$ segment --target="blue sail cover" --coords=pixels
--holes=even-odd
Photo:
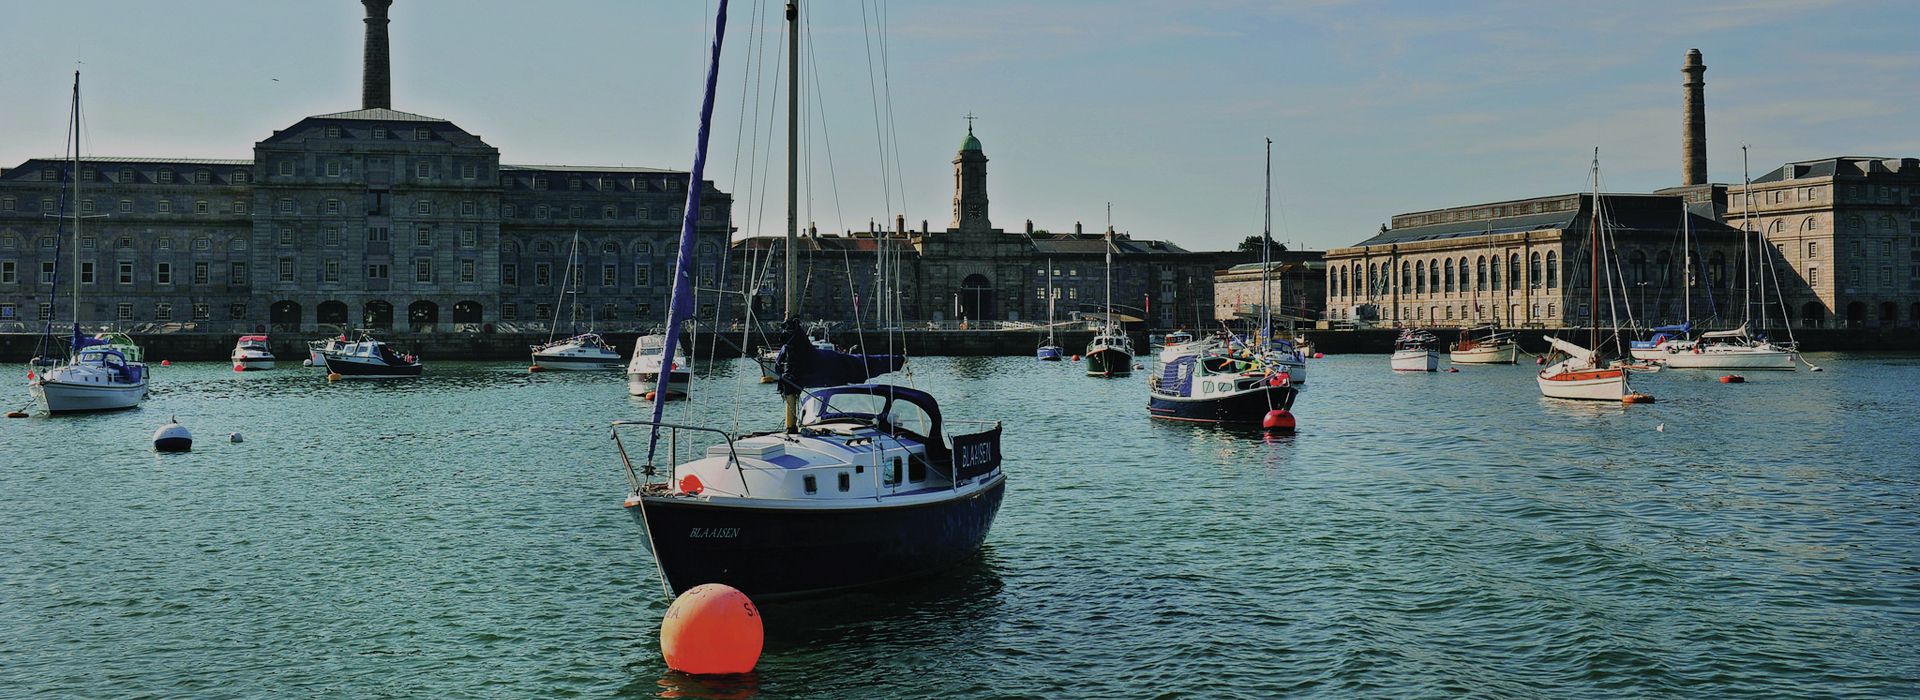
[[[863,383],[871,377],[899,370],[907,362],[903,355],[871,354],[849,354],[817,347],[810,341],[798,320],[789,320],[786,325],[784,342],[776,360],[780,389],[783,394],[797,394],[807,388],[834,386]]]
[[[86,337],[82,334],[79,323],[74,323],[72,332],[71,345],[72,350],[76,352],[87,347],[99,345],[107,345],[110,341],[106,339]]]

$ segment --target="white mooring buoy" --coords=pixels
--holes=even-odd
[[[178,423],[176,418],[170,418],[170,422],[162,426],[153,434],[153,448],[159,452],[187,452],[191,450],[192,444],[192,435],[186,428]]]
[[[244,440],[242,435],[236,431],[228,435],[229,443],[242,443]]]

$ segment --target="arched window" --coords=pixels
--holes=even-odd
[[[1487,260],[1485,256],[1479,256],[1476,262],[1475,277],[1475,291],[1486,291],[1488,286],[1488,271]]]
[[[1522,285],[1520,277],[1522,273],[1522,269],[1518,253],[1509,254],[1508,263],[1508,289],[1520,289]]]
[[[1469,266],[1468,259],[1463,256],[1457,262],[1459,286],[1459,291],[1464,292],[1469,291]]]
[[[1442,261],[1444,284],[1444,290],[1449,293],[1453,292],[1455,288],[1454,273],[1452,266]]]
[[[1378,292],[1378,263],[1369,263],[1366,273],[1366,292],[1367,296],[1372,296]]]
[[[1490,267],[1490,279],[1492,291],[1501,291],[1502,285],[1501,261],[1498,255],[1494,255],[1489,261]]]
[[[1340,292],[1339,296],[1343,297],[1347,296],[1349,276],[1348,267],[1342,266],[1339,270],[1340,283],[1339,288]]]
[[[1545,286],[1549,289],[1557,288],[1559,275],[1557,270],[1556,255],[1555,251],[1547,251],[1545,261]]]
[[[1636,250],[1630,255],[1628,269],[1629,274],[1628,281],[1637,283],[1650,281],[1647,269],[1647,259],[1643,251]]]
[[[1804,219],[1801,225],[1800,230],[1803,232],[1810,232],[1818,230],[1818,223],[1816,218],[1810,216]]]
[[[1528,284],[1532,288],[1540,288],[1543,278],[1543,271],[1540,253],[1534,252],[1530,254]]]
[[[1414,287],[1415,293],[1424,295],[1427,290],[1427,265],[1426,261],[1422,260],[1415,263],[1415,282]]]
[[[1410,262],[1402,261],[1400,278],[1401,277],[1399,290],[1403,294],[1410,293],[1413,288],[1412,279],[1412,266]]]

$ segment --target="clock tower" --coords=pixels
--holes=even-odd
[[[953,221],[950,228],[957,230],[991,230],[986,185],[986,158],[979,140],[974,136],[971,126],[972,117],[969,116],[968,132],[962,146],[953,163],[955,167],[955,191],[953,203]]]

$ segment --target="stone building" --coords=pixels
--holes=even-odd
[[[1323,251],[1277,251],[1263,283],[1260,262],[1245,263],[1216,271],[1214,279],[1215,296],[1213,316],[1219,320],[1236,319],[1255,320],[1259,318],[1264,286],[1267,303],[1271,305],[1276,323],[1309,323],[1321,320],[1324,310],[1327,271]]]
[[[856,298],[862,320],[876,318],[876,290],[889,292],[890,318],[940,322],[1045,322],[1048,312],[1047,289],[1053,289],[1056,317],[1063,321],[1076,313],[1097,313],[1103,308],[1106,291],[1106,253],[1113,250],[1113,302],[1117,313],[1143,320],[1148,327],[1163,328],[1194,323],[1196,315],[1212,321],[1214,269],[1246,260],[1245,253],[1190,252],[1168,241],[1137,239],[1124,232],[1088,233],[1076,222],[1072,234],[1035,229],[1029,220],[1022,231],[1009,233],[992,225],[983,145],[970,128],[954,160],[955,189],[950,222],[944,231],[931,231],[924,220],[915,232],[898,216],[889,230],[821,234],[809,227],[796,250],[803,290],[798,304],[803,318],[847,322],[854,320]],[[783,307],[779,292],[784,259],[784,237],[764,236],[737,241],[731,268],[750,279],[755,319],[774,319]],[[731,274],[728,289],[742,289],[742,279]]]
[[[1773,248],[1774,277],[1780,280],[1779,294],[1792,321],[1806,327],[1830,326],[1865,327],[1920,324],[1920,158],[1834,157],[1786,164],[1754,179],[1751,186],[1732,185],[1728,222],[1762,233]]]
[[[498,150],[450,121],[391,109],[385,15],[392,0],[362,0],[367,10],[363,106],[358,110],[307,117],[255,144],[253,160],[85,158],[75,174],[64,159],[36,159],[0,172],[0,330],[36,330],[53,314],[65,324],[72,248],[54,240],[63,196],[78,176],[82,196],[66,211],[83,216],[78,274],[84,300],[79,320],[90,325],[190,324],[195,329],[224,332],[266,327],[281,331],[309,331],[321,324],[421,331],[479,331],[495,325],[542,330],[557,317],[608,328],[645,329],[663,320],[689,180],[687,172],[651,168],[501,165]],[[730,197],[705,181],[695,261],[704,280],[716,280],[729,233]],[[61,304],[44,305],[56,268],[62,277]]]

